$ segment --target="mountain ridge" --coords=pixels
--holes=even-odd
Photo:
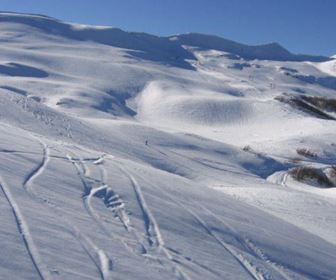
[[[102,27],[90,25],[76,24],[66,22],[50,17],[42,15],[25,14],[6,12],[0,12],[0,22],[10,22],[26,24],[52,34],[65,36],[73,39],[82,40],[91,40],[100,43],[118,47],[139,50],[145,52],[145,56],[155,60],[156,54],[160,56],[164,55],[166,59],[178,65],[188,66],[180,59],[194,59],[193,55],[184,49],[182,45],[188,45],[197,47],[217,50],[229,52],[238,55],[243,58],[252,60],[257,59],[285,61],[302,61],[321,62],[330,60],[330,57],[298,54],[294,54],[276,42],[252,46],[240,43],[215,35],[210,35],[198,33],[190,33],[167,36],[158,36],[142,32],[133,32],[125,31],[119,28],[106,26]],[[172,52],[175,56],[171,57]]]

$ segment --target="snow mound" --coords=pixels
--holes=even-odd
[[[272,100],[268,101],[260,101],[252,99],[237,97],[232,96],[231,92],[225,93],[212,92],[207,90],[194,89],[179,87],[173,84],[155,81],[149,84],[137,98],[137,119],[161,127],[170,127],[172,130],[177,124],[189,127],[195,125],[206,128],[209,127],[218,127],[230,125],[239,125],[239,126],[252,124],[258,122],[263,122],[270,114],[274,118],[282,115],[280,106]]]

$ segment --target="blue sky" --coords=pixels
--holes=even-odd
[[[331,55],[336,54],[336,0],[330,0],[185,0],[0,0],[0,10],[46,14],[64,20],[83,23],[102,25],[109,25],[121,28],[125,30],[146,32],[158,35],[170,35],[189,32],[197,32],[217,35],[244,43],[253,44],[272,42],[278,42],[293,52],[298,53]]]

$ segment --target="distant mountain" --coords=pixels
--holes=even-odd
[[[108,27],[98,27],[86,25],[74,24],[69,24],[47,16],[10,13],[0,13],[0,22],[11,22],[23,24],[31,26],[49,34],[53,34],[73,39],[88,41],[92,41],[103,44],[137,51],[136,55],[139,57],[154,60],[164,60],[171,64],[189,67],[182,60],[194,58],[192,54],[184,49],[182,45],[187,45],[207,49],[211,49],[223,51],[235,54],[245,59],[256,59],[286,61],[305,61],[320,62],[330,60],[330,57],[293,54],[277,43],[273,43],[255,46],[251,46],[239,43],[213,35],[208,35],[195,33],[183,34],[175,36],[161,37],[145,33],[131,32],[124,31],[118,28]]]
[[[326,61],[330,60],[330,58],[322,56],[302,55],[300,54],[293,54],[277,43],[273,43],[262,45],[255,46],[251,46],[239,43],[216,36],[212,35],[207,35],[195,33],[191,33],[170,37],[182,45],[187,45],[200,47],[206,49],[213,49],[227,52],[236,54],[243,58],[248,59],[262,59],[267,60],[290,61],[306,61],[319,62]]]

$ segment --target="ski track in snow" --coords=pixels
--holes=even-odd
[[[209,267],[189,257],[185,256],[179,252],[174,249],[167,247],[166,246],[167,251],[168,249],[173,256],[174,254],[174,261],[178,263],[180,263],[179,258],[198,268],[200,268],[209,273],[217,277],[221,277],[221,275],[220,274]]]
[[[22,238],[28,253],[37,272],[40,278],[44,280],[52,279],[51,275],[48,269],[42,260],[34,241],[31,235],[28,223],[26,221],[14,197],[11,193],[9,188],[0,176],[0,186],[12,210],[17,226],[19,232]]]
[[[172,198],[168,193],[164,192],[164,196],[165,195],[174,203],[178,205],[184,209],[198,222],[211,237],[215,239],[217,243],[232,255],[237,261],[252,278],[258,280],[265,280],[268,278],[262,272],[245,257],[240,253],[236,250],[235,251],[234,247],[219,238],[216,233],[215,234],[202,218],[197,214],[193,211],[187,207],[181,202],[177,200]],[[163,193],[161,189],[157,188],[159,191]]]
[[[130,219],[126,211],[124,202],[120,199],[119,195],[114,192],[112,188],[105,183],[107,175],[105,170],[101,170],[99,174],[104,175],[99,180],[84,176],[85,169],[86,173],[90,173],[89,168],[84,162],[92,162],[96,165],[101,166],[100,158],[90,159],[82,159],[78,157],[73,158],[68,154],[68,158],[75,167],[78,175],[84,187],[84,193],[83,198],[84,207],[88,213],[103,232],[113,240],[116,241],[120,241],[127,250],[133,254],[138,255],[144,255],[148,252],[144,245],[140,240],[138,233],[133,228],[131,224]],[[92,205],[93,196],[102,199],[105,205],[119,220],[128,234],[130,233],[134,236],[133,240],[127,237],[118,237],[105,226],[102,218],[97,214]],[[91,181],[99,185],[98,187],[92,187],[90,181]],[[85,167],[80,168],[80,165],[85,165]],[[110,222],[115,223],[114,221],[110,220]]]
[[[83,248],[87,254],[94,263],[99,271],[101,275],[102,279],[107,280],[112,279],[110,273],[112,269],[112,262],[104,251],[98,248],[91,239],[82,233],[69,222],[65,220],[66,224],[72,229],[71,231],[80,243]],[[23,186],[27,192],[37,199],[38,199],[45,203],[50,200],[40,196],[34,192],[32,188],[33,182],[37,177],[41,175],[46,168],[50,158],[50,154],[49,147],[41,140],[35,136],[31,136],[35,139],[40,143],[43,148],[43,156],[41,161],[38,165],[26,178],[23,184]],[[40,270],[36,265],[36,261],[34,261],[35,267],[39,269],[40,275],[42,279],[49,279],[52,277],[46,267],[44,269],[46,276],[41,273]],[[28,244],[32,243],[32,240],[25,240],[26,245],[28,250]],[[33,243],[34,253],[36,256],[37,250]],[[31,253],[31,249],[29,249],[29,253],[31,257],[33,256]],[[99,264],[95,259],[99,259]],[[40,258],[38,255],[37,257],[38,261]],[[61,215],[63,219],[65,219],[62,214]],[[29,225],[26,225],[27,230]],[[55,204],[53,208],[55,210]],[[48,204],[49,208],[51,206]],[[36,259],[35,255],[34,259]],[[93,255],[92,250],[94,253]]]
[[[213,237],[216,241],[218,243],[235,258],[238,262],[250,275],[252,277],[257,280],[266,280],[265,276],[246,258],[244,256],[234,249],[234,247],[225,242],[218,237],[216,233],[214,233],[211,229],[202,218],[201,218],[193,211],[186,207],[181,203],[177,203],[183,208],[192,216],[193,216],[209,235]]]
[[[239,262],[250,274],[253,278],[259,280],[268,279],[267,272],[263,273],[260,269],[255,266],[241,254],[233,248],[233,247],[222,240],[206,225],[205,221],[201,219],[198,215],[181,203],[179,201],[175,200],[166,193],[171,201],[175,202],[174,201],[182,207],[194,217],[210,235],[226,249],[230,254],[236,258]],[[211,211],[205,207],[200,205],[204,212],[207,212],[219,221],[231,231],[231,235],[235,236],[236,240],[246,248],[255,256],[262,260],[266,266],[270,266],[274,270],[280,274],[283,279],[288,280],[292,279],[283,271],[280,265],[270,260],[262,250],[251,241],[246,238],[239,238],[238,232],[230,225]],[[288,177],[286,172],[282,178],[282,183]]]
[[[119,167],[123,172],[129,178],[135,193],[138,202],[144,216],[148,240],[150,246],[151,252],[148,252],[148,250],[140,240],[139,233],[131,227],[130,221],[124,209],[124,204],[116,193],[108,186],[104,180],[107,177],[106,172],[102,166],[100,173],[102,177],[100,180],[92,180],[101,184],[99,187],[91,187],[87,180],[91,178],[86,175],[91,173],[89,167],[85,166],[84,160],[77,157],[78,161],[74,160],[70,155],[66,155],[72,164],[76,167],[78,175],[81,179],[84,186],[84,194],[83,198],[85,207],[90,215],[105,233],[113,238],[122,241],[126,248],[135,252],[124,240],[114,236],[104,225],[100,216],[95,211],[91,204],[91,199],[103,191],[106,192],[104,200],[108,200],[104,204],[115,213],[128,232],[133,232],[136,240],[142,248],[141,255],[147,259],[152,260],[156,260],[164,266],[164,263],[168,263],[176,275],[177,279],[187,280],[190,278],[177,267],[174,259],[167,249],[164,247],[164,243],[156,221],[150,211],[145,201],[140,187],[132,175],[122,168]],[[100,166],[102,162],[100,159],[92,163],[99,166]],[[160,257],[161,251],[166,259]],[[151,255],[154,251],[154,256]]]
[[[147,250],[140,237],[138,232],[134,228],[131,222],[131,220],[126,210],[126,207],[124,202],[120,197],[113,189],[112,187],[106,184],[107,178],[107,173],[101,161],[97,161],[93,163],[98,165],[100,172],[103,184],[105,184],[101,186],[104,192],[103,199],[102,197],[104,203],[106,207],[112,211],[122,224],[128,233],[132,234],[137,246],[138,246],[142,255],[146,254]],[[97,194],[99,191],[97,188]]]
[[[291,280],[291,279],[284,271],[279,264],[278,264],[271,260],[270,259],[262,250],[251,241],[249,239],[245,239],[245,243],[251,251],[268,265],[270,266],[281,275],[282,278],[286,280]]]
[[[49,154],[50,154],[48,146],[42,141],[37,137],[33,136],[31,136],[39,142],[43,149],[43,153],[41,162],[31,171],[25,179],[23,183],[23,187],[25,188],[27,192],[32,194],[33,190],[32,191],[32,187],[34,179],[38,177],[44,170],[49,160]]]
[[[283,279],[289,280],[291,278],[282,270],[280,265],[270,260],[263,251],[249,240],[245,238],[239,238],[239,234],[237,232],[232,226],[225,222],[210,210],[201,205],[204,212],[208,212],[210,215],[214,217],[230,230],[233,233],[232,236],[235,236],[237,241],[250,251],[253,255],[264,261],[265,265],[269,266],[280,274]],[[248,272],[256,279],[267,279],[267,275],[260,272],[260,269],[254,266],[246,259],[240,253],[236,252],[232,246],[224,242],[214,235],[203,220],[191,210],[186,208],[182,203],[176,202],[179,204],[198,220],[198,221],[208,232],[212,236],[243,265]],[[282,186],[286,186],[286,181],[288,176],[288,172],[281,172],[277,178],[278,183],[282,185]],[[173,199],[168,195],[171,201],[177,201]],[[177,155],[181,156],[180,154],[176,153]]]
[[[172,268],[175,274],[178,279],[186,279],[186,280],[190,279],[188,275],[178,267],[174,258],[169,251],[165,246],[164,240],[157,222],[156,221],[145,200],[141,187],[133,176],[123,167],[118,164],[120,170],[122,170],[125,175],[129,178],[137,200],[141,210],[144,218],[144,222],[146,229],[149,246],[153,250],[156,255],[158,255],[162,252],[165,257]]]
[[[156,222],[146,203],[139,185],[132,175],[129,174],[125,169],[118,166],[119,168],[129,179],[136,196],[139,206],[143,214],[146,227],[146,234],[149,245],[149,249],[140,241],[139,232],[132,227],[130,220],[125,210],[125,204],[113,190],[113,189],[106,184],[107,173],[103,165],[103,156],[94,160],[93,164],[98,166],[100,170],[100,174],[101,178],[99,180],[92,178],[87,175],[91,173],[89,167],[84,163],[92,160],[88,159],[79,159],[79,163],[83,167],[78,169],[79,173],[82,169],[81,179],[82,178],[86,185],[86,189],[88,193],[85,197],[89,211],[95,218],[96,221],[107,231],[100,217],[95,212],[91,204],[92,197],[101,197],[97,194],[104,192],[103,200],[107,208],[109,208],[119,219],[127,231],[133,233],[135,240],[141,247],[141,256],[151,259],[156,259],[159,263],[163,264],[168,262],[172,268],[178,279],[190,279],[180,269],[176,267],[175,260],[164,246],[164,242]],[[101,183],[99,187],[93,188],[85,181],[89,179]],[[159,256],[161,251],[166,259],[163,259]],[[151,255],[154,251],[154,256]]]
[[[265,280],[269,278],[266,271],[263,273],[260,268],[259,268],[254,265],[246,258],[233,247],[222,240],[207,226],[206,222],[202,219],[193,211],[188,208],[180,202],[173,198],[165,192],[164,194],[168,196],[171,201],[179,205],[192,215],[211,236],[235,258],[254,279],[259,280]],[[238,232],[230,225],[207,208],[201,205],[203,212],[206,212],[212,216],[220,222],[230,231],[232,236],[235,236],[235,239],[253,255],[257,257],[264,262],[265,266],[267,266],[276,271],[283,279],[288,280],[292,279],[284,272],[280,265],[270,260],[268,256],[257,246],[250,240],[246,238],[240,238]],[[285,171],[285,173],[281,174],[281,184],[284,186],[288,175]],[[189,259],[184,257],[187,261]]]
[[[222,219],[217,216],[219,215],[217,215],[210,210],[203,206],[201,206],[203,210],[212,216],[220,222],[231,231],[232,234],[238,242],[246,248],[254,255],[263,261],[266,266],[270,266],[273,270],[277,271],[285,280],[289,280],[290,278],[280,267],[280,265],[270,260],[263,251],[250,240],[246,238],[241,238],[239,233],[230,225]]]
[[[86,176],[84,175],[89,173],[89,172],[86,166],[85,168],[83,162],[81,159],[77,162],[69,155],[67,155],[68,158],[70,162],[74,165],[77,172],[77,174],[81,181],[84,188],[84,192],[82,198],[84,206],[84,207],[88,213],[105,234],[114,240],[118,240],[120,241],[129,249],[127,244],[121,239],[113,235],[113,233],[108,230],[104,225],[101,218],[96,212],[92,206],[91,204],[91,200],[93,196],[96,192],[95,188],[91,187]]]
[[[112,280],[112,276],[111,273],[113,270],[113,263],[107,254],[102,250],[97,247],[91,239],[81,233],[77,228],[73,227],[75,235],[79,241],[84,250],[90,258],[97,268],[103,280]],[[98,263],[97,261],[98,258]]]
[[[91,200],[98,193],[102,191],[106,192],[107,200],[105,197],[104,202],[108,208],[115,212],[127,231],[130,231],[129,218],[124,210],[124,204],[114,192],[105,184],[107,175],[105,169],[102,165],[105,156],[95,158],[79,159],[79,166],[71,157],[71,161],[75,166],[85,188],[85,194],[83,197],[85,207],[104,232],[110,234],[102,223],[100,218],[91,205]],[[128,173],[124,168],[122,168],[124,173],[128,176],[130,180],[145,219],[148,241],[151,248],[155,247],[162,251],[171,262],[173,259],[168,249],[165,248],[163,240],[157,224],[148,207],[144,199],[141,188],[133,176]],[[210,235],[214,238],[241,263],[244,267],[255,279],[260,280],[265,279],[261,273],[246,259],[242,255],[235,251],[233,247],[219,239],[211,230],[201,218],[189,209],[183,206],[202,226]],[[47,145],[38,138],[34,136],[43,148],[43,157],[41,162],[26,178],[23,185],[27,192],[32,193],[32,183],[44,170],[49,160],[49,149]],[[99,166],[102,186],[94,188],[89,187],[86,180],[91,174],[90,170],[84,162],[93,161],[94,164]],[[240,240],[240,242],[251,250],[260,258],[273,267],[276,271],[282,275],[284,279],[289,279],[287,275],[274,263],[268,260],[261,250],[251,243]],[[88,242],[86,237],[79,238],[86,241],[96,252],[100,259],[106,259],[106,255],[103,251],[99,251],[92,242]],[[203,209],[223,223],[225,223],[208,209]],[[287,172],[281,178],[281,185],[285,185]],[[181,272],[177,270],[177,274],[179,274],[186,278]],[[232,229],[226,222],[225,224],[228,228]],[[83,247],[87,250],[87,246]],[[106,266],[111,268],[111,265]],[[144,245],[142,245],[145,251]],[[107,279],[104,275],[104,279]]]
[[[32,261],[41,279],[51,279],[51,275],[48,269],[45,264],[44,264],[29,230],[29,226],[21,212],[19,205],[16,202],[5,182],[1,178],[0,180],[1,188],[7,200],[11,207],[16,220],[17,226]],[[46,144],[33,135],[32,138],[37,139],[39,143],[43,146],[43,156],[41,161],[28,175],[25,179],[23,183],[23,187],[29,194],[34,195],[31,189],[34,179],[38,177],[44,170],[48,162],[49,158],[49,149]],[[9,152],[15,152],[14,150]]]
[[[151,257],[148,253],[146,248],[141,242],[137,231],[135,231],[130,224],[130,220],[124,208],[124,203],[116,193],[106,184],[107,176],[107,172],[103,165],[104,155],[99,157],[81,159],[80,157],[72,157],[68,155],[65,157],[55,157],[58,158],[68,159],[75,167],[84,187],[84,191],[83,202],[88,212],[103,231],[114,239],[116,238],[103,224],[101,219],[92,206],[91,201],[99,193],[104,192],[105,196],[103,200],[107,208],[111,209],[119,219],[128,232],[133,232],[139,243],[141,243],[143,256]],[[175,265],[179,263],[176,257],[181,257],[185,260],[217,276],[219,276],[216,272],[205,266],[188,258],[176,253],[174,250],[166,248],[158,226],[153,215],[149,209],[143,196],[141,188],[135,179],[131,174],[118,164],[117,166],[129,179],[144,217],[144,222],[146,226],[148,241],[150,248],[163,253],[170,263],[174,265],[174,272],[179,279],[190,279]],[[85,251],[94,263],[101,275],[102,279],[111,279],[112,262],[104,251],[98,248],[92,240],[75,229],[75,235]],[[177,203],[193,216],[206,231],[239,262],[248,273],[256,280],[263,280],[268,278],[262,272],[232,246],[222,240],[207,226],[206,222],[190,209],[178,202]],[[49,161],[50,153],[48,146],[34,135],[43,148],[43,156],[41,161],[26,178],[23,185],[26,190],[31,194],[38,197],[32,190],[33,182],[44,170]],[[270,266],[282,276],[286,280],[290,279],[277,263],[272,262],[252,241],[246,239],[239,239],[238,241],[254,255],[265,262],[265,266]],[[46,269],[48,276],[43,276],[36,264],[37,262],[41,267],[41,262],[38,257],[32,255],[30,247],[33,247],[34,255],[38,252],[35,245],[27,245],[33,242],[30,236],[26,239],[23,234],[24,241],[27,248],[36,268],[39,272],[42,279],[50,279],[50,272]],[[90,177],[91,173],[90,169],[85,162],[91,162],[99,168],[100,176],[99,180]],[[208,209],[202,206],[203,210],[217,219],[233,232],[236,232],[233,228]],[[284,186],[288,174],[284,173],[277,177],[277,181]],[[88,183],[88,179],[102,185],[94,188]],[[6,151],[1,152],[25,153],[22,151]],[[24,228],[18,230],[28,232],[27,224]],[[125,246],[130,249],[128,244],[122,239]],[[158,255],[157,259],[160,263],[162,260]],[[5,194],[5,190],[2,184],[2,189]]]
[[[130,219],[125,209],[125,203],[120,197],[107,183],[107,174],[106,170],[103,165],[104,155],[98,159],[93,162],[94,165],[98,166],[100,174],[101,179],[100,180],[102,185],[98,188],[97,188],[92,192],[92,196],[95,196],[95,194],[101,192],[99,191],[104,191],[103,197],[104,205],[108,208],[118,217],[120,221],[129,233],[131,229]]]

